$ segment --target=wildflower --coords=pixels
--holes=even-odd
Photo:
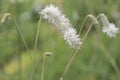
[[[109,22],[107,18],[104,14],[101,14],[100,18],[103,24],[102,32],[107,34],[110,38],[115,37],[116,37],[116,33],[117,34],[119,29],[115,26],[115,24]]]
[[[57,9],[59,8],[51,4],[49,6],[45,6],[47,7],[41,11],[40,14],[42,14],[44,19],[45,19],[49,20],[47,21],[57,26],[60,26],[57,24],[65,23],[70,25],[69,22],[69,21],[66,17],[65,19],[65,15],[63,15],[59,9]]]
[[[49,20],[47,21],[55,25],[57,29],[63,36],[65,40],[66,40],[69,45],[75,49],[77,49],[75,48],[79,49],[82,43],[80,38],[79,37],[76,33],[77,33],[75,29],[71,27],[73,26],[71,25],[69,19],[65,17],[65,15],[61,13],[62,12],[58,9],[59,8],[51,4],[47,6],[46,7],[46,8],[41,11],[40,14],[44,16],[42,17],[47,20]]]
[[[103,27],[102,31],[107,34],[110,38],[115,37],[116,37],[116,35],[118,32],[118,28],[115,27],[115,24],[111,23],[109,23],[108,26],[103,26]]]

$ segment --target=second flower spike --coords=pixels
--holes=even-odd
[[[110,23],[109,22],[107,18],[104,14],[101,14],[100,17],[101,20],[103,25],[102,32],[107,34],[110,38],[115,37],[116,37],[116,33],[117,34],[119,30],[115,25],[116,24]]]

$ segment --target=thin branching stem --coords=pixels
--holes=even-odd
[[[41,15],[37,25],[37,31],[35,39],[34,50],[35,56],[34,57],[34,61],[36,61],[37,48],[38,40],[40,28],[40,25],[42,17]]]
[[[18,24],[16,20],[13,15],[12,15],[14,19],[15,24],[18,31],[24,44],[28,52],[30,53],[30,51],[28,47],[24,38],[23,33],[20,26]],[[29,54],[31,58],[32,62],[34,62],[31,54]]]
[[[34,58],[34,62],[33,71],[32,70],[33,75],[31,79],[34,80],[35,79],[36,69],[37,68],[36,65],[36,61],[37,49],[38,37],[39,37],[40,25],[42,18],[42,16],[40,16],[40,18],[37,24],[37,31],[35,39],[34,50],[34,56],[35,54]]]
[[[28,47],[24,38],[23,33],[21,29],[20,25],[18,25],[16,18],[12,15],[10,16],[12,16],[17,29],[19,33],[24,45],[25,45],[25,47],[29,53],[30,53],[30,51]],[[33,59],[31,54],[30,54],[29,54],[31,58],[31,59],[33,63]]]
[[[36,66],[34,65],[33,71],[32,80],[34,80],[35,79],[35,75],[37,72],[39,68],[39,66],[42,60],[43,56],[42,54],[37,62],[36,60]]]
[[[33,64],[34,62],[34,61],[31,54],[30,55],[30,51],[24,38],[22,30],[20,26],[17,22],[16,17],[15,19],[14,15],[10,14],[11,18],[12,17],[18,31],[18,33],[19,33],[24,45],[25,45],[25,47],[27,50],[29,54],[28,54],[30,57],[32,61]]]
[[[89,16],[87,15],[84,20],[81,26],[80,27],[79,32],[78,30],[78,34],[81,34],[81,32],[85,23],[87,20]]]
[[[78,52],[78,50],[75,50],[72,54],[72,56],[67,65],[63,73],[61,78],[59,79],[62,80],[63,80],[64,77],[69,68],[76,56]],[[87,38],[88,34],[90,31],[94,23],[95,22],[92,22],[89,27],[83,38],[83,44],[85,40]],[[87,15],[82,24],[79,32],[80,35],[80,31],[81,32],[84,25],[86,21],[89,16],[90,15]]]
[[[66,67],[63,73],[61,78],[59,79],[62,80],[63,80],[64,76],[68,70],[71,64],[75,58],[77,54],[78,50],[76,50],[71,54],[73,54]],[[89,32],[93,25],[93,22],[88,29],[83,39],[83,43],[84,42]]]
[[[43,54],[43,59],[42,68],[41,75],[41,79],[39,80],[44,80],[44,74],[45,64],[45,60],[46,56],[47,55]]]
[[[81,32],[85,23],[86,22],[88,18],[90,18],[93,24],[98,24],[98,22],[96,18],[91,14],[88,14],[85,18],[81,26],[80,27],[79,32],[78,30],[78,34],[81,34]]]
[[[42,53],[42,56],[41,54],[36,62],[36,65],[33,73],[33,77],[32,80],[34,80],[35,76],[35,74],[38,70],[40,64],[43,58],[44,53],[43,55]],[[45,42],[47,43],[43,44],[45,45],[49,42],[52,37],[52,35],[55,33],[53,32],[48,39],[49,40]],[[43,52],[47,51],[47,50],[44,46],[43,49],[41,52]],[[47,46],[47,48],[48,48],[48,47]]]
[[[10,16],[11,16],[13,20],[13,22],[14,22],[18,32],[22,40],[24,45],[28,52],[30,52],[30,51],[24,38],[23,33],[21,27],[18,23],[15,17],[15,16],[10,13],[4,13],[8,16],[5,17]],[[32,62],[33,60],[31,54],[29,54],[31,58]],[[5,18],[4,16],[3,20]],[[4,20],[3,21],[4,23]]]
[[[88,29],[83,38],[83,42],[84,42],[88,35],[88,34],[90,31],[94,23],[91,23]]]
[[[17,29],[19,32],[24,44],[28,52],[29,51],[30,51],[27,45],[22,32],[20,26],[18,25],[16,19],[15,22]]]
[[[78,49],[74,50],[70,59],[66,67],[65,68],[65,69],[60,79],[61,80],[63,80],[64,77],[69,68],[76,56],[78,51]]]

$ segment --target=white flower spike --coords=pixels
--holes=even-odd
[[[111,23],[109,23],[108,26],[103,26],[103,27],[102,31],[107,34],[110,38],[115,37],[116,37],[116,33],[117,34],[119,29],[115,27],[115,24]]]
[[[75,49],[79,49],[81,47],[82,43],[81,39],[79,37],[76,33],[77,33],[75,29],[73,28],[72,27],[68,18],[66,18],[64,14],[62,14],[60,10],[57,8],[59,7],[57,7],[52,4],[49,5],[45,7],[47,8],[44,9],[40,12],[39,13],[44,16],[42,17],[47,20],[49,20],[47,21],[55,25],[58,31],[62,34],[64,38],[70,46],[74,48]]]
[[[115,25],[116,24],[110,23],[109,22],[107,18],[104,14],[101,14],[100,18],[103,24],[102,32],[107,34],[110,38],[115,37],[116,37],[116,33],[117,34],[119,30]]]

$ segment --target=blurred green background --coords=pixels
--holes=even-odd
[[[12,18],[11,18],[5,23],[0,23],[0,80],[30,80],[33,75],[35,74],[35,80],[40,80],[41,74],[41,68],[42,64],[41,59],[43,53],[47,51],[53,53],[53,55],[48,57],[46,57],[46,63],[45,67],[44,80],[59,80],[73,51],[66,43],[61,35],[51,28],[52,25],[50,24],[46,21],[42,19],[40,27],[39,37],[37,45],[37,52],[36,56],[35,58],[34,50],[35,37],[36,37],[37,24],[40,16],[38,12],[42,9],[48,4],[52,3],[59,7],[62,11],[70,20],[72,25],[78,30],[84,19],[86,15],[91,14],[95,16],[99,15],[100,13],[104,13],[108,18],[111,22],[115,23],[118,28],[120,25],[120,0],[0,0],[0,20],[1,20],[4,13],[8,12],[15,16],[17,19],[18,23],[21,27],[23,35],[28,46],[30,50],[30,52],[26,50],[26,49],[21,38],[14,22]],[[116,38],[111,38],[111,39],[104,34],[100,33],[102,36],[101,38],[99,34],[95,29],[96,25],[95,25],[90,32],[83,46],[80,51],[79,51],[77,56],[70,67],[66,75],[64,80],[119,80],[118,77],[120,74],[117,75],[115,70],[114,68],[114,64],[111,63],[111,59],[116,63],[117,67],[117,72],[119,72],[120,66],[120,33],[119,35],[118,33]],[[38,62],[40,63],[36,72],[37,73],[32,73],[34,64],[32,61],[31,56],[37,60],[36,63]],[[82,37],[83,37],[91,22],[88,20],[84,26],[81,36]],[[100,44],[104,45],[105,50],[104,50],[99,46]],[[110,55],[112,56],[110,57],[106,56],[106,53]]]

